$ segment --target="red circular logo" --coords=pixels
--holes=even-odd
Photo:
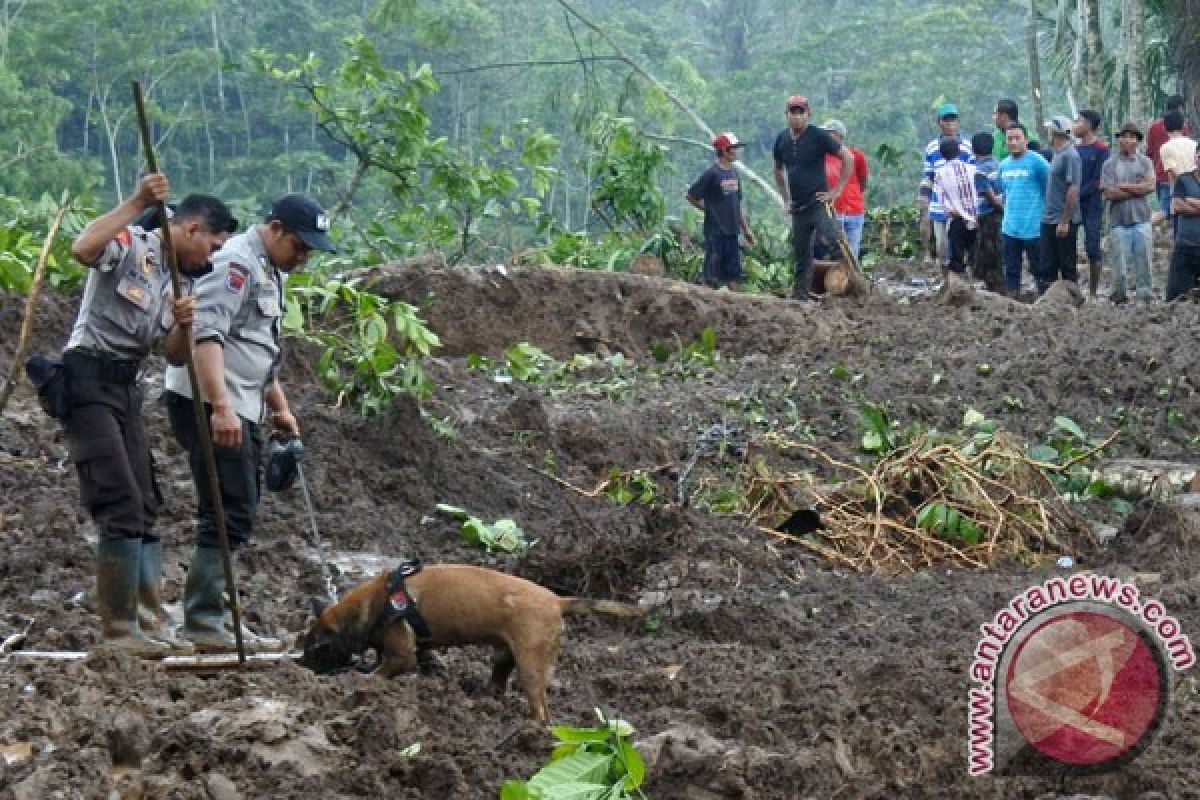
[[[1126,754],[1153,735],[1169,689],[1165,670],[1153,647],[1142,634],[1117,618],[1093,611],[1078,611],[1056,616],[1038,626],[1022,642],[1010,661],[1005,688],[1011,719],[1024,739],[1046,756],[1070,765],[1097,766]]]

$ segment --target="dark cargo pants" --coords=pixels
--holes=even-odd
[[[262,428],[243,419],[241,445],[232,448],[213,445],[227,532],[231,548],[236,548],[246,543],[252,535],[256,510],[260,498],[263,438]],[[215,512],[204,456],[197,431],[193,400],[168,390],[164,395],[171,427],[177,442],[186,450],[197,496],[196,546],[204,548],[220,548]],[[211,407],[206,405],[206,412],[211,417]]]
[[[103,541],[133,538],[156,539],[153,531],[162,499],[155,478],[151,454],[142,419],[143,396],[136,382],[137,362],[111,361],[70,350],[62,356],[67,378],[68,416],[63,420],[70,458],[79,478],[81,502],[94,521],[99,539]]]

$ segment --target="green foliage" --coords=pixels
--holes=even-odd
[[[361,279],[323,278],[316,274],[298,273],[291,276],[287,287],[290,298],[284,320],[285,332],[325,348],[316,366],[318,376],[327,389],[336,395],[338,404],[349,403],[365,416],[384,412],[399,394],[408,394],[420,400],[432,390],[421,363],[440,343],[439,337],[427,328],[412,304],[387,299],[360,287]]]
[[[1101,442],[1090,438],[1076,421],[1068,417],[1059,415],[1054,417],[1051,429],[1042,442],[1030,447],[1027,453],[1030,459],[1042,465],[1042,471],[1060,493],[1072,499],[1094,498],[1109,498],[1112,494],[1111,488],[1101,480],[1092,480],[1092,468],[1099,460]]]
[[[860,407],[860,412],[864,429],[861,442],[862,449],[867,452],[884,455],[894,450],[897,445],[892,432],[892,423],[886,411],[881,407],[869,402],[864,402]]]
[[[587,134],[595,160],[596,185],[592,193],[592,207],[611,230],[631,230],[644,237],[663,222],[666,210],[666,201],[657,179],[666,162],[666,148],[647,139],[638,132],[633,119],[599,114]]]
[[[716,331],[709,325],[703,329],[697,339],[685,346],[675,333],[674,352],[668,344],[660,342],[652,347],[651,354],[656,362],[669,366],[674,374],[681,377],[694,376],[715,368],[721,363],[721,358]]]
[[[645,780],[645,761],[629,740],[634,730],[627,722],[619,719],[608,719],[597,709],[601,725],[595,728],[555,726],[550,729],[558,742],[551,754],[549,762],[527,781],[507,780],[501,788],[500,800],[629,800],[646,798],[639,788]]]
[[[435,510],[461,522],[461,535],[468,544],[485,549],[489,553],[503,553],[522,557],[536,542],[529,541],[523,529],[511,518],[501,518],[491,524],[461,508],[444,504],[438,504]]]
[[[0,196],[0,289],[23,294],[28,292],[36,265],[52,219],[59,206],[57,201],[44,194],[38,201],[31,203],[17,198]],[[46,283],[51,287],[65,293],[74,292],[86,278],[87,268],[79,264],[70,253],[70,243],[86,224],[86,211],[70,210],[66,214],[48,255],[45,278]]]
[[[652,475],[645,470],[637,469],[627,472],[623,471],[618,467],[612,467],[603,493],[612,501],[622,505],[633,503],[649,506],[656,506],[660,501],[661,490]]]
[[[977,545],[982,539],[982,532],[976,523],[956,509],[940,502],[932,502],[925,505],[918,511],[916,519],[918,526],[939,536],[966,545]]]

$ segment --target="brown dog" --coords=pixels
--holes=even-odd
[[[533,582],[492,570],[470,566],[445,564],[426,567],[398,579],[400,570],[384,573],[352,589],[335,605],[314,604],[316,619],[304,638],[302,664],[321,674],[350,666],[355,656],[373,647],[379,654],[378,674],[387,677],[417,669],[420,656],[430,649],[455,645],[492,645],[497,648],[491,680],[497,694],[502,694],[515,667],[534,719],[543,724],[548,721],[546,690],[560,646],[564,614],[597,613],[623,617],[639,617],[644,611],[623,603],[559,596]],[[420,612],[417,620],[410,616],[413,606]],[[427,631],[413,630],[423,622]]]

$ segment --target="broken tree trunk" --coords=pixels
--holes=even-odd
[[[1093,473],[1093,478],[1101,480],[1119,496],[1131,500],[1146,498],[1166,499],[1180,494],[1200,492],[1200,465],[1145,459],[1112,459],[1100,463]]]
[[[560,6],[603,40],[613,50],[617,58],[659,91],[675,106],[688,116],[705,134],[711,140],[715,135],[712,129],[696,111],[681,100],[678,95],[623,50],[606,30],[565,0],[558,0]],[[785,204],[779,192],[759,175],[739,160],[734,162],[735,169],[761,188],[768,196],[782,208]]]
[[[0,414],[2,414],[14,389],[29,349],[35,312],[49,257],[50,251],[63,219],[69,208],[72,196],[68,193],[64,197],[50,225],[35,267],[26,303],[26,307],[9,375],[0,394]]]

